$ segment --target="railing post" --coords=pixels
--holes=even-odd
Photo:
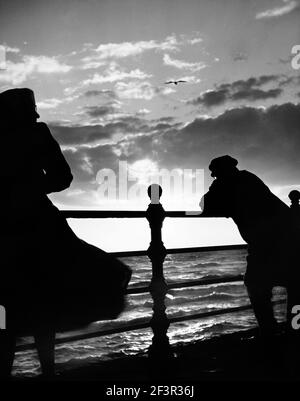
[[[296,190],[292,190],[288,195],[291,202],[290,208],[293,210],[295,210],[299,211],[300,209],[299,201],[300,199],[300,192]]]
[[[163,244],[161,232],[163,223],[165,216],[165,212],[159,200],[162,193],[162,188],[156,184],[152,184],[148,189],[148,194],[151,200],[146,213],[147,219],[149,223],[151,231],[151,241],[147,252],[152,264],[152,277],[149,289],[153,300],[153,316],[150,322],[151,327],[153,332],[152,345],[149,347],[148,354],[150,358],[159,359],[171,358],[172,354],[167,333],[169,325],[169,321],[165,312],[166,308],[165,303],[165,297],[168,291],[168,287],[165,280],[163,272],[163,265],[166,254],[166,249]]]

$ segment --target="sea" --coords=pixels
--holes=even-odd
[[[152,340],[152,331],[150,327],[142,330],[137,330],[73,342],[67,342],[56,346],[56,371],[61,372],[81,366],[87,366],[105,360],[143,353],[147,352]],[[167,283],[177,283],[205,278],[211,278],[231,275],[244,274],[246,266],[246,250],[229,250],[225,251],[201,252],[174,254],[167,255],[164,264],[164,275]],[[169,291],[166,297],[166,312],[168,317],[175,317],[249,304],[249,299],[243,282],[228,283],[173,289]],[[170,324],[168,335],[171,345],[187,344],[196,341],[251,328],[256,326],[256,322],[253,312],[249,310],[232,314],[228,314]],[[79,332],[66,333],[69,335],[105,330],[126,325],[149,322],[153,313],[152,309],[153,303],[150,293],[128,295],[126,309],[116,320],[95,322]],[[14,363],[13,372],[14,377],[33,377],[40,374],[40,366],[35,349],[17,352]],[[122,260],[132,268],[133,274],[129,287],[149,286],[151,278],[151,264],[147,256],[122,258]],[[279,322],[285,319],[285,308],[282,304],[275,306],[275,316]],[[285,298],[285,290],[281,287],[275,287],[273,294],[274,300]],[[27,337],[19,340],[20,344],[32,342],[32,338]],[[57,333],[58,338],[66,336],[65,333]]]

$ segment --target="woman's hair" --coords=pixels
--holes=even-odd
[[[34,93],[31,89],[25,88],[17,88],[13,89],[10,89],[0,93],[0,115],[1,117],[0,124],[7,123],[13,124],[24,121],[35,113],[35,102]]]

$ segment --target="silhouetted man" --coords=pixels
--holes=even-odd
[[[203,211],[202,216],[221,217],[231,217],[236,224],[243,239],[248,245],[247,268],[245,276],[245,284],[247,288],[250,300],[262,334],[267,336],[275,333],[277,325],[273,312],[271,300],[273,287],[277,285],[289,286],[291,282],[291,269],[293,262],[291,238],[293,237],[291,215],[289,207],[273,194],[265,184],[255,175],[245,170],[240,171],[237,167],[238,161],[227,155],[213,159],[209,166],[211,176],[215,178],[207,193],[202,197],[200,204]]]

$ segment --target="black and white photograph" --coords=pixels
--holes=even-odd
[[[203,383],[260,382],[292,383],[300,380],[300,139],[300,0],[0,0],[0,130],[1,134],[0,181],[0,379],[9,383],[72,382],[97,382],[102,399],[199,399]]]

